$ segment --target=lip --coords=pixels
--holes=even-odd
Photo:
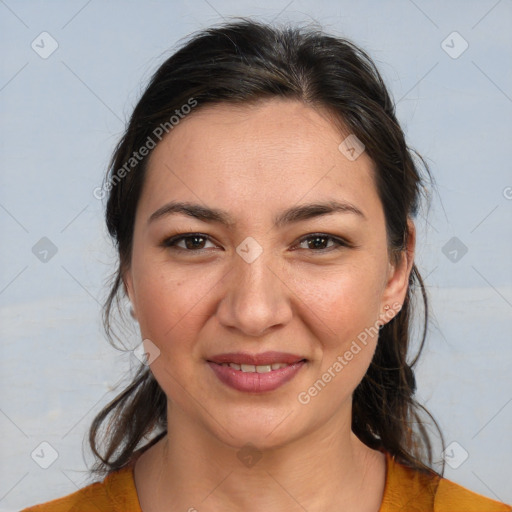
[[[223,354],[206,361],[219,380],[226,385],[238,391],[253,393],[260,393],[269,392],[275,390],[295,377],[300,370],[306,363],[305,359],[295,355],[273,352],[267,352],[267,353],[255,355],[245,354]],[[230,362],[238,364],[265,365],[276,363],[285,363],[289,366],[263,373],[251,372],[244,372],[221,364]]]
[[[291,365],[307,359],[298,355],[282,352],[270,351],[258,354],[240,353],[227,353],[221,354],[208,358],[207,361],[219,364],[226,363],[246,364],[257,365],[268,365],[274,363],[283,363]]]

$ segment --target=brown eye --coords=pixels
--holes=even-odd
[[[300,248],[309,249],[315,252],[328,251],[344,246],[347,246],[348,244],[339,238],[324,234],[315,234],[302,238],[298,245],[306,244],[307,245]]]
[[[182,235],[173,237],[164,241],[163,244],[166,247],[171,248],[175,248],[187,251],[192,252],[200,251],[205,249],[205,244],[209,242],[212,243],[207,235],[205,235],[198,233],[192,233],[194,234]]]

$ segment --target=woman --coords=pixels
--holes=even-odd
[[[107,477],[64,498],[25,510],[30,511],[256,511],[335,510],[366,511],[504,511],[512,508],[464,489],[432,470],[431,443],[420,419],[421,406],[414,401],[415,379],[408,355],[411,302],[415,290],[425,297],[421,278],[414,264],[415,232],[413,220],[424,184],[398,123],[387,91],[369,56],[349,42],[317,31],[295,28],[279,29],[246,20],[199,32],[158,69],[131,116],[130,123],[114,154],[110,171],[98,196],[108,192],[106,221],[119,253],[119,268],[104,312],[107,331],[114,301],[127,295],[144,344],[136,351],[143,363],[132,384],[97,416],[89,433],[92,448],[99,461],[93,471]]]

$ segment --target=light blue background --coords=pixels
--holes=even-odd
[[[419,396],[439,421],[448,444],[455,440],[470,456],[457,470],[447,466],[446,477],[485,495],[511,503],[512,443],[512,390],[510,374],[512,359],[512,172],[512,4],[510,0],[431,2],[417,0],[375,1],[316,0],[248,1],[64,1],[45,2],[4,0],[0,2],[1,71],[0,76],[1,143],[0,222],[2,237],[0,262],[1,350],[0,444],[1,448],[0,511],[9,511],[71,493],[87,483],[85,469],[92,456],[82,453],[82,440],[95,413],[115,395],[113,388],[134,365],[133,354],[114,351],[104,338],[100,322],[100,305],[107,291],[106,281],[116,257],[103,227],[103,205],[91,193],[99,186],[112,150],[148,78],[182,37],[230,16],[254,16],[262,20],[318,21],[327,31],[350,38],[368,50],[380,68],[398,104],[397,110],[410,144],[427,157],[439,188],[431,210],[418,218],[420,263],[430,293],[434,319],[425,353],[418,369]],[[53,465],[44,471],[29,456],[42,441],[48,441],[60,455]],[[42,59],[30,46],[42,31],[50,33],[60,46],[48,59]],[[450,58],[440,44],[455,30],[470,44],[458,59]],[[58,253],[45,264],[35,257],[31,248],[45,235],[57,246]],[[454,236],[467,246],[468,252],[455,264],[444,255],[441,248]],[[131,347],[137,342],[135,333],[126,343]]]

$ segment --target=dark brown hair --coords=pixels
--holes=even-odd
[[[407,219],[417,214],[425,181],[419,171],[419,163],[429,173],[424,160],[408,147],[396,117],[394,105],[378,71],[367,54],[348,40],[328,35],[316,28],[293,26],[277,27],[242,19],[198,32],[157,69],[134,110],[126,130],[114,152],[103,188],[109,192],[106,208],[106,223],[119,255],[118,265],[104,309],[105,329],[111,342],[113,305],[123,293],[123,273],[130,265],[135,215],[144,180],[148,156],[133,159],[134,155],[166,127],[167,132],[173,128],[171,117],[194,100],[196,110],[207,104],[224,103],[246,103],[277,97],[293,99],[327,111],[362,142],[375,165],[376,187],[384,208],[390,257],[396,260],[405,251],[408,235]],[[420,416],[426,413],[442,437],[436,422],[414,398],[416,386],[413,368],[424,345],[428,318],[428,304],[422,279],[415,265],[410,276],[408,292],[402,309],[390,322],[381,327],[376,351],[367,373],[353,394],[352,430],[368,447],[386,450],[399,461],[415,469],[429,472],[433,464],[431,440]],[[154,442],[166,433],[167,398],[147,366],[141,365],[131,384],[95,417],[89,433],[89,444],[98,460],[92,472],[103,473],[119,469],[131,462],[135,449],[157,431]],[[417,290],[424,303],[422,327],[416,358],[407,361],[412,329],[412,301]]]

